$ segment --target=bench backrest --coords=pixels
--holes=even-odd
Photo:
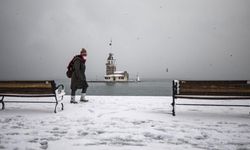
[[[179,91],[175,94],[184,95],[204,95],[219,96],[217,95],[224,96],[250,96],[250,85],[249,81],[185,81],[181,80],[177,82],[177,91]]]
[[[0,81],[0,94],[55,94],[55,90],[56,86],[54,81]]]

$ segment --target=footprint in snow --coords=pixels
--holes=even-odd
[[[65,133],[66,135],[68,131],[67,131],[63,129],[59,129],[58,127],[54,127],[51,132],[50,130],[50,134],[51,133],[56,137],[61,137],[65,135]]]
[[[80,135],[80,137],[88,135],[89,133],[82,130],[78,130],[77,132],[79,137]]]
[[[38,138],[34,138],[34,139],[28,141],[28,142],[33,143],[37,143],[39,139]]]
[[[249,127],[249,125],[247,124],[239,124],[238,127]]]
[[[89,112],[94,113],[94,110],[88,109]]]
[[[48,147],[48,142],[46,141],[41,141],[40,144],[40,148],[43,149],[47,149]]]
[[[196,140],[203,140],[208,138],[208,136],[205,132],[201,132],[201,135],[194,137]]]

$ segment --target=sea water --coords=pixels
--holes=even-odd
[[[168,79],[162,80],[154,80],[150,79],[152,80],[146,80],[139,82],[114,82],[108,83],[110,82],[88,82],[89,88],[88,86],[87,93],[89,95],[93,95],[114,96],[168,96],[172,95],[172,80],[166,80]],[[70,79],[66,79],[68,80],[57,80],[56,83],[58,84],[62,84],[65,86],[65,90],[67,95],[70,95]],[[81,94],[81,90],[77,90],[77,94]]]

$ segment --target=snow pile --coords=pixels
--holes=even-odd
[[[22,149],[28,150],[37,149],[49,149],[53,150],[57,149],[88,150],[124,150],[141,149],[145,150],[188,149],[250,149],[250,121],[249,108],[239,107],[208,107],[186,106],[177,106],[176,109],[177,116],[173,117],[171,114],[171,97],[160,97],[104,96],[89,96],[89,103],[69,104],[70,96],[64,97],[65,110],[53,114],[54,104],[28,104],[6,103],[6,109],[0,112],[0,149],[13,149],[17,150]],[[242,103],[249,103],[249,101],[243,100]],[[225,101],[215,101],[222,104]]]

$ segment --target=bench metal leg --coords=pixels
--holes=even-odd
[[[172,115],[175,116],[175,98],[173,96],[173,102],[171,104],[173,108],[172,111]]]
[[[56,95],[55,98],[56,102],[55,106],[54,113],[58,112],[56,111],[57,109],[56,110],[58,103],[58,101]]]
[[[174,79],[172,82],[172,94],[173,102],[171,104],[173,108],[172,111],[172,115],[175,116],[175,99],[176,97],[175,96],[177,92],[177,84]]]
[[[55,109],[54,108],[54,113],[57,113],[56,109],[58,104],[58,102],[56,102]]]
[[[54,113],[57,113],[57,109],[58,101],[55,106]],[[61,105],[61,110],[64,110],[64,106],[62,102]]]
[[[61,107],[62,105],[61,110],[64,110],[64,106],[62,102],[61,105]]]
[[[5,109],[5,104],[3,100],[4,98],[4,96],[2,96],[1,100],[0,100],[2,104],[2,110]]]
[[[57,113],[57,109],[58,101],[56,95],[55,97],[56,102],[55,106],[54,113]],[[64,110],[64,106],[62,102],[61,103],[61,110]],[[61,98],[62,101],[63,97],[63,95]]]
[[[61,110],[64,110],[64,106],[62,102],[61,103]],[[61,96],[61,102],[63,100],[63,96]]]

